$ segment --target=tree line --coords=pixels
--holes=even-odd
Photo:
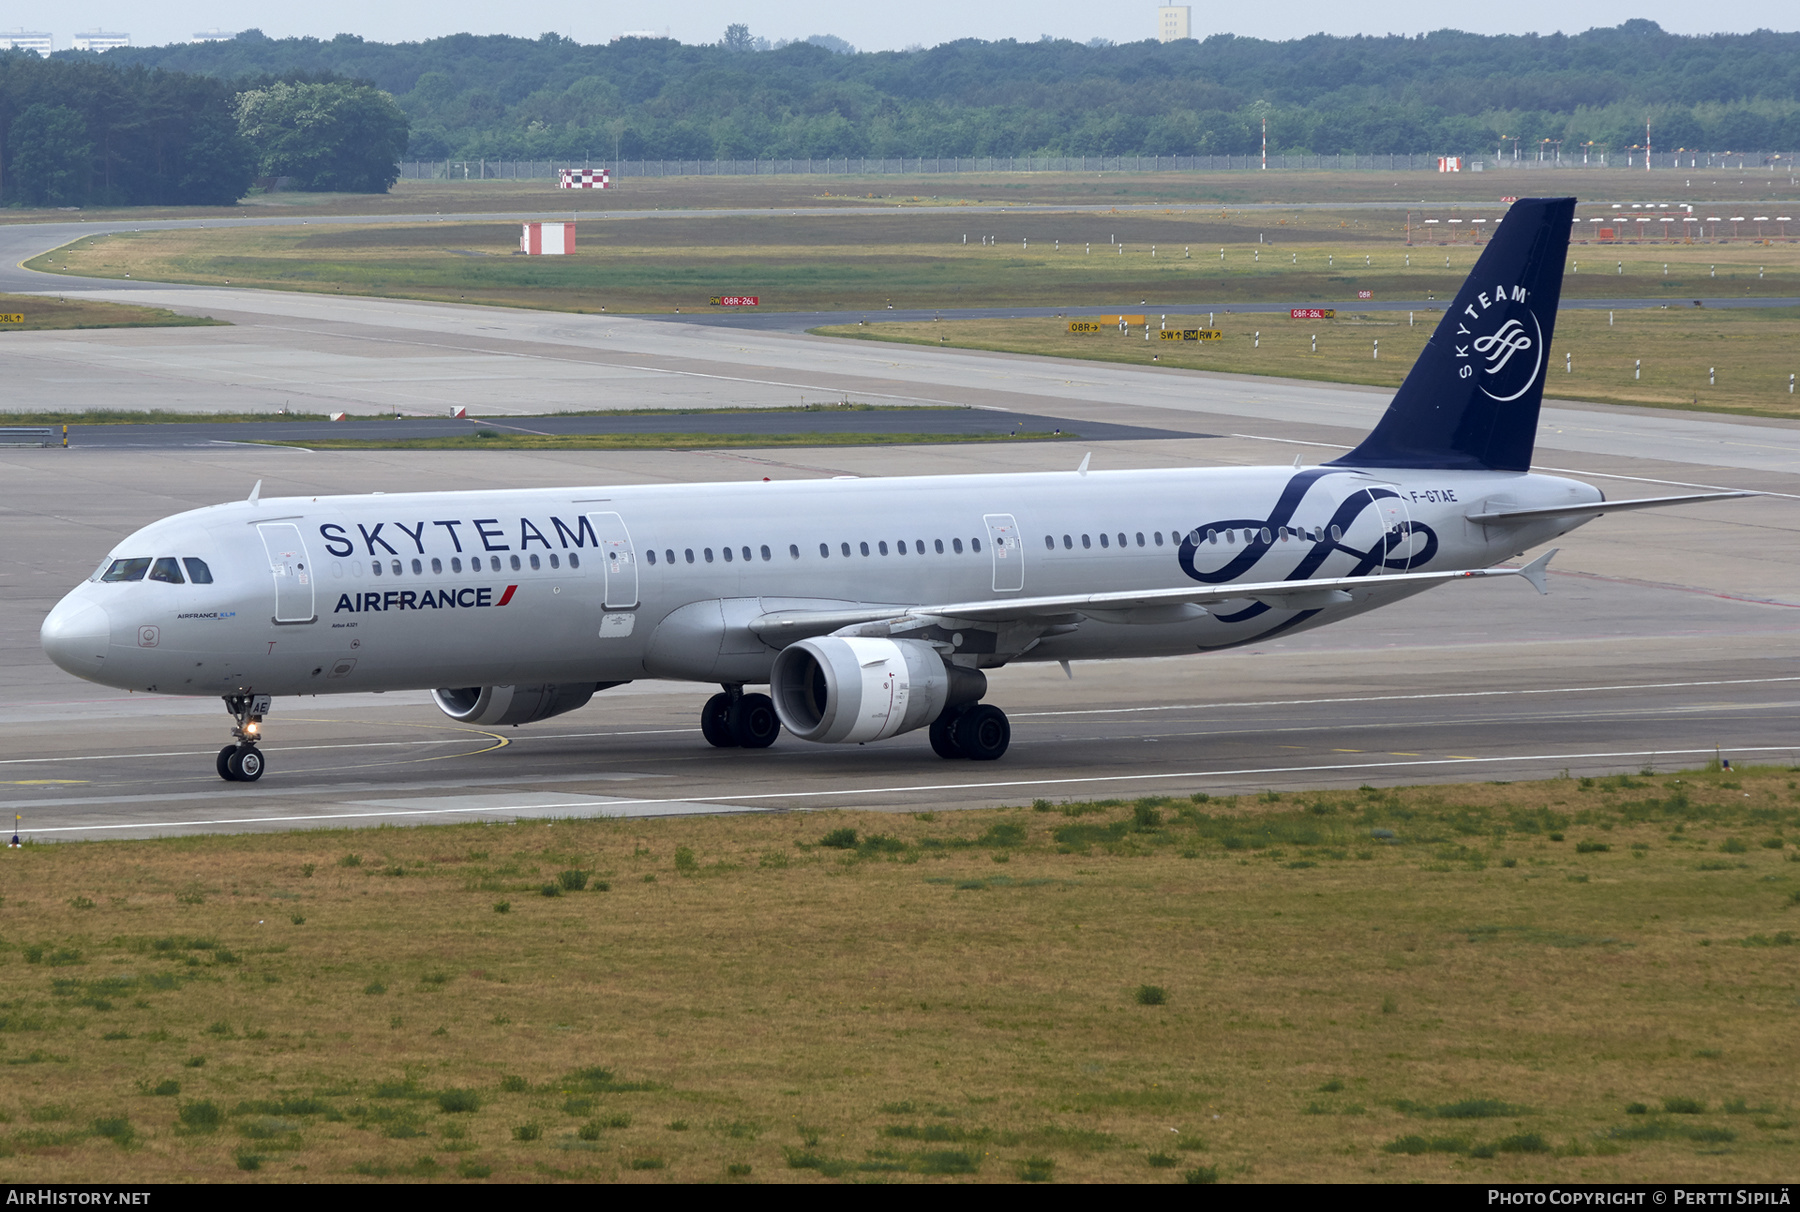
[[[43,59],[28,52],[0,52],[0,204],[38,206],[231,205],[246,194],[257,177],[287,178],[297,188],[384,192],[397,177],[397,161],[408,141],[408,119],[389,94],[372,86],[338,79],[235,79],[83,57]]]
[[[357,37],[271,39],[252,29],[230,41],[37,56],[0,51],[0,203],[42,205],[230,203],[262,176],[307,189],[386,190],[401,158],[645,159],[1183,155],[1255,154],[1266,130],[1271,152],[1292,154],[1483,153],[1502,145],[1621,151],[1641,143],[1649,119],[1656,148],[1761,151],[1800,149],[1800,33],[1680,36],[1639,19],[1575,35],[1484,36],[1445,30],[1415,37],[1312,37],[1279,43],[1224,35],[1175,43],[957,41],[930,48],[864,53],[829,35],[775,45],[736,25],[712,46],[645,37],[587,46],[563,37],[454,36],[407,44],[368,43]]]
[[[1251,154],[1260,148],[1265,118],[1271,152],[1480,154],[1516,137],[1526,149],[1550,139],[1568,153],[1587,143],[1617,151],[1642,143],[1648,117],[1656,147],[1784,151],[1800,147],[1800,33],[1676,36],[1645,20],[1573,35],[1484,36],[1448,30],[1412,37],[1312,37],[1279,43],[1220,34],[1201,41],[1127,44],[964,40],[908,51],[860,53],[828,35],[778,46],[737,25],[712,46],[639,38],[588,46],[551,33],[538,38],[461,35],[405,44],[373,43],[355,37],[270,39],[253,30],[226,42],[109,51],[106,59],[227,78],[313,73],[363,80],[392,94],[412,122],[408,158],[650,159]]]

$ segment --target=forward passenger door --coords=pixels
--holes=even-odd
[[[302,624],[316,621],[314,577],[301,532],[297,524],[283,523],[259,523],[258,529],[268,557],[275,585],[275,611],[272,621],[278,624]]]

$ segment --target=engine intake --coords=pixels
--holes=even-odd
[[[858,743],[883,739],[931,724],[946,708],[978,700],[988,689],[983,673],[947,665],[936,649],[922,641],[829,636],[799,641],[783,649],[775,658],[771,673],[771,695],[783,727],[800,739],[825,743]]]
[[[596,692],[621,683],[551,684],[436,689],[432,692],[436,705],[449,717],[460,722],[487,726],[518,725],[551,717],[583,707]]]

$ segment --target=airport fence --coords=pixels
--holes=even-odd
[[[856,176],[1023,173],[1112,172],[1131,173],[1260,171],[1264,162],[1259,155],[1210,156],[781,158],[687,160],[523,159],[485,158],[401,162],[399,167],[402,180],[554,180],[561,169],[607,167],[615,178],[794,175]],[[1795,153],[1745,152],[1716,153],[1684,151],[1651,154],[1648,167],[1641,151],[1561,157],[1461,157],[1461,171],[1568,171],[1605,168],[1727,170],[1795,173]],[[1308,155],[1270,153],[1267,170],[1419,172],[1438,172],[1442,154]]]

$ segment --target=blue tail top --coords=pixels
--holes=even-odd
[[[1356,467],[1526,471],[1530,465],[1575,203],[1575,198],[1523,198],[1512,205],[1377,426],[1358,447],[1333,463]]]

